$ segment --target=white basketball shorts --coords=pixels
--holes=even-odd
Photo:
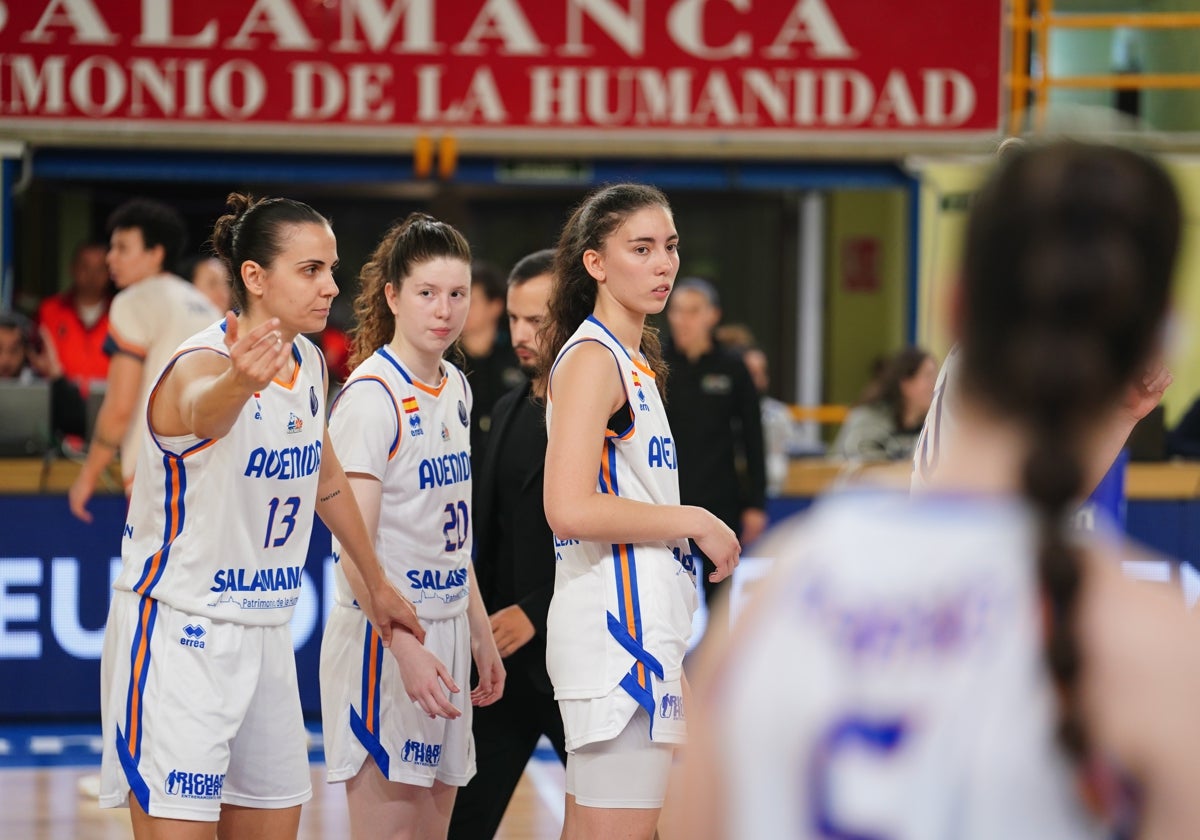
[[[335,604],[327,622],[322,642],[320,672],[324,747],[328,782],[342,782],[354,777],[370,755],[383,775],[391,781],[430,788],[435,780],[454,786],[464,786],[476,772],[470,694],[471,661],[469,628],[466,613],[448,619],[423,622],[426,632],[425,647],[443,662],[460,690],[449,699],[463,713],[458,719],[430,718],[408,696],[401,680],[398,663],[358,608]]]
[[[312,798],[306,739],[298,691],[290,627],[242,625],[184,613],[158,601],[120,590],[112,598],[102,654],[102,696],[103,744],[100,806],[124,807],[131,793],[150,816],[216,822],[222,803],[255,808],[289,808]]]

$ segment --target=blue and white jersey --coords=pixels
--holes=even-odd
[[[1032,515],[1021,503],[1000,497],[959,497],[864,490],[830,496],[770,537],[761,551],[779,564],[772,575],[758,584],[763,594],[753,612],[745,615],[713,690],[716,753],[727,758],[728,807],[725,837],[870,837],[885,840],[1049,838],[1079,840],[1102,837],[1079,797],[1073,769],[1055,739],[1056,698],[1044,660]]]
[[[687,541],[614,544],[555,539],[557,560],[555,588],[548,615],[547,664],[557,700],[603,698],[620,685],[653,717],[656,711],[650,679],[673,680],[680,676],[697,600],[694,563]],[[653,373],[639,354],[635,359],[595,317],[589,317],[563,347],[551,372],[546,414],[548,428],[553,422],[553,391],[558,361],[582,343],[595,341],[609,351],[628,398],[628,422],[606,432],[596,487],[598,492],[660,505],[679,505],[677,462],[671,432]]]
[[[332,405],[330,439],[346,473],[366,473],[382,482],[381,510],[374,548],[388,576],[415,605],[419,618],[430,620],[451,618],[467,610],[471,543],[470,505],[472,489],[470,438],[471,393],[463,374],[449,362],[443,362],[444,374],[436,387],[420,382],[405,367],[386,345],[357,367]],[[336,597],[339,605],[354,605],[354,596],[339,563],[336,576]],[[341,548],[334,538],[332,551],[338,556]]]
[[[151,431],[144,435],[122,545],[123,569],[114,587],[159,600],[185,612],[243,624],[274,625],[287,622],[298,599],[315,506],[325,427],[324,359],[310,340],[298,335],[293,344],[294,369],[290,381],[277,380],[248,399],[230,431],[219,439],[203,439],[196,436],[162,437]],[[147,418],[163,380],[181,356],[195,352],[216,352],[227,356],[222,321],[185,340],[162,373],[148,399]]]

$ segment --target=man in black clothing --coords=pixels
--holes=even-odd
[[[490,616],[493,634],[508,671],[504,696],[493,705],[474,709],[477,775],[457,793],[450,825],[449,840],[480,840],[494,836],[513,793],[540,736],[546,734],[564,765],[566,756],[562,721],[545,665],[546,615],[554,587],[555,559],[552,532],[544,517],[543,486],[546,434],[542,382],[528,380],[499,399],[493,408],[490,439],[474,481],[475,569],[480,593]],[[507,305],[512,346],[523,370],[532,376],[537,362],[537,330],[545,316],[551,288],[552,249],[528,255],[516,264],[508,280]]]
[[[753,542],[764,531],[767,520],[765,509],[766,474],[761,414],[758,393],[739,354],[716,343],[712,333],[721,319],[717,290],[709,282],[695,277],[678,281],[670,297],[667,314],[671,337],[663,355],[669,368],[666,408],[678,457],[681,503],[704,507],[737,533],[744,547]],[[714,567],[705,556],[704,584],[707,601],[727,589],[728,579],[713,585],[707,575]],[[739,458],[744,465],[743,475],[739,477]]]
[[[494,405],[502,395],[521,384],[526,379],[506,335],[498,328],[505,309],[506,284],[502,272],[487,263],[476,260],[471,267],[471,304],[461,337],[461,344],[465,356],[463,368],[472,390],[471,442],[474,464],[478,465],[487,447],[487,439],[492,426]]]

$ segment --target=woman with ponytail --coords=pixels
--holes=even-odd
[[[103,807],[129,806],[136,838],[296,838],[301,804],[311,798],[311,783],[289,622],[298,599],[314,511],[349,551],[359,603],[380,634],[424,637],[411,602],[386,580],[325,427],[326,370],[319,352],[302,334],[322,330],[337,288],[332,274],[337,263],[336,243],[328,221],[309,206],[283,198],[256,200],[234,193],[213,232],[213,247],[230,270],[238,310],[183,342],[151,390],[122,550],[123,568],[114,588],[102,658],[103,759],[100,802]]]
[[[1055,838],[1059,840],[1134,836],[1167,840],[1200,837],[1200,800],[1190,788],[1200,765],[1200,719],[1192,702],[1200,693],[1200,637],[1178,591],[1124,579],[1119,562],[1138,553],[1107,526],[1090,535],[1072,530],[1071,513],[1088,488],[1088,464],[1123,408],[1124,396],[1160,351],[1181,224],[1180,200],[1165,170],[1147,157],[1115,147],[1059,142],[1015,151],[1004,159],[976,197],[968,226],[958,308],[958,422],[971,431],[972,451],[943,459],[920,495],[857,488],[826,498],[798,523],[782,526],[762,550],[779,561],[706,686],[708,738],[692,747],[686,778],[705,807],[689,814],[689,837]]]
[[[472,567],[470,421],[472,394],[463,373],[443,357],[461,335],[471,300],[470,247],[458,230],[423,213],[414,213],[389,229],[361,271],[351,375],[331,408],[330,433],[349,475],[354,498],[370,528],[388,576],[410,596],[427,631],[425,642],[395,633],[389,647],[359,608],[349,574],[336,573],[335,604],[324,629],[320,671],[324,739],[328,781],[345,783],[352,839],[445,840],[456,792],[475,775],[471,705],[488,706],[502,696],[505,674]],[[473,658],[479,678],[477,688],[467,693]],[[354,549],[335,540],[334,554],[343,558]]]
[[[679,268],[678,237],[666,198],[654,187],[621,183],[590,194],[567,221],[555,252],[555,278],[542,345],[547,394],[548,441],[544,485],[546,518],[554,532],[557,557],[555,588],[547,619],[547,666],[563,718],[568,754],[564,838],[650,838],[654,836],[674,749],[685,737],[682,665],[696,602],[695,566],[688,537],[715,562],[714,581],[730,575],[741,551],[733,532],[712,514],[700,508],[680,505],[676,458],[661,394],[666,374],[656,333],[644,321],[665,307]]]

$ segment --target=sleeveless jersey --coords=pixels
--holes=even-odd
[[[730,804],[726,837],[869,837],[890,840],[1043,837],[1070,840],[1102,837],[1079,798],[1072,768],[1055,740],[1056,700],[1043,655],[1032,516],[1020,502],[995,497],[907,496],[889,491],[849,491],[820,501],[800,524],[786,525],[762,550],[779,563],[755,611],[746,616],[715,685],[716,752],[725,764]]]
[[[157,599],[185,612],[243,624],[272,625],[288,622],[298,599],[314,513],[325,426],[324,360],[316,346],[300,335],[293,341],[294,372],[290,381],[274,380],[267,388],[249,398],[230,431],[220,439],[157,436],[151,429],[144,435],[122,546],[123,568],[115,587]],[[180,357],[188,353],[214,351],[226,356],[223,321],[186,340],[158,378],[147,405],[147,421],[158,387]]]
[[[616,544],[556,539],[556,584],[548,615],[547,666],[558,700],[586,699],[606,696],[619,685],[655,719],[656,711],[651,678],[669,681],[680,677],[697,601],[694,562],[687,541]],[[629,415],[626,428],[606,432],[596,491],[661,505],[679,505],[677,462],[667,417],[652,372],[640,358],[634,358],[596,318],[590,316],[563,347],[551,372],[546,414],[548,429],[553,421],[553,384],[558,361],[583,342],[597,342],[611,353],[627,396]]]
[[[375,549],[388,576],[414,604],[421,619],[446,619],[462,613],[468,608],[468,569],[472,544],[470,516],[471,485],[470,430],[471,393],[462,372],[446,361],[442,381],[434,388],[415,379],[386,345],[357,367],[334,402],[330,422],[331,440],[345,471],[369,474],[382,482],[381,510]],[[356,602],[339,562],[336,577],[336,601],[346,606]],[[340,547],[334,538],[333,553],[339,557]]]

